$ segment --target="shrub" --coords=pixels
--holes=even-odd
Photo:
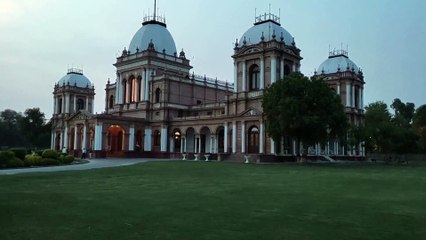
[[[15,159],[15,155],[14,152],[10,151],[0,151],[0,167],[6,167],[8,166],[8,162],[11,160]]]
[[[10,149],[10,151],[14,152],[15,156],[16,157],[20,159],[20,160],[24,160],[27,153],[26,149],[22,148],[14,148]]]
[[[58,159],[59,155],[60,154],[56,151],[51,149],[47,149],[43,151],[42,156],[43,158]]]
[[[15,158],[9,160],[7,166],[13,168],[24,167],[24,161],[20,159],[15,157]]]
[[[74,161],[74,157],[70,155],[61,155],[59,159],[63,164],[69,164],[73,162]]]
[[[25,156],[24,162],[25,166],[37,166],[41,165],[42,157],[35,153],[31,154],[29,154]]]
[[[54,166],[61,165],[60,161],[58,159],[48,158],[43,158],[41,161],[41,166]]]

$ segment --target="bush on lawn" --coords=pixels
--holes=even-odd
[[[56,166],[61,165],[60,161],[58,159],[48,158],[43,158],[41,162],[41,166]]]
[[[59,159],[61,163],[62,162],[64,164],[69,164],[73,162],[74,161],[74,157],[70,155],[61,155]]]
[[[44,158],[49,159],[47,158],[52,159],[58,159],[58,158],[60,154],[56,151],[51,149],[47,149],[43,151],[42,156]]]
[[[24,162],[25,166],[29,167],[30,166],[39,166],[41,165],[42,157],[35,153],[33,153],[25,156]]]
[[[7,166],[11,168],[17,168],[24,167],[24,161],[20,159],[15,157],[14,159],[10,159],[8,162]]]
[[[0,167],[7,167],[10,160],[11,160],[15,159],[15,155],[14,152],[10,151],[0,151]]]
[[[26,149],[22,148],[14,148],[10,149],[10,151],[14,152],[15,156],[16,157],[20,159],[20,160],[24,160],[27,153]]]

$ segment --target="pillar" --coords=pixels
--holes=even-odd
[[[55,134],[54,130],[52,130],[51,135],[51,149],[55,149]]]
[[[167,152],[167,138],[168,134],[167,133],[167,126],[162,126],[161,133],[161,152]]]
[[[237,126],[235,120],[233,123],[232,140],[232,153],[234,153],[235,155],[237,148],[236,150],[237,146]]]
[[[265,84],[264,80],[265,70],[264,58],[262,57],[261,56],[260,65],[260,89],[264,89]]]
[[[131,126],[129,130],[129,148],[128,150],[130,151],[134,151],[135,141],[135,130],[134,126]]]
[[[275,142],[272,138],[271,136],[270,139],[270,154],[276,154],[275,143]]]
[[[140,102],[140,82],[138,78],[135,78],[136,83],[135,86],[135,102]]]
[[[264,125],[263,120],[260,124],[260,134],[259,139],[260,137],[259,142],[259,153],[262,154],[264,153],[265,138],[264,129]]]
[[[181,140],[180,153],[184,153],[184,151],[185,153],[184,148],[186,144],[185,141],[185,137],[181,137]]]
[[[243,92],[247,91],[247,65],[245,61],[244,60],[242,67],[242,90]]]
[[[272,56],[271,59],[271,84],[275,83],[277,79],[277,60],[275,56]]]
[[[224,127],[224,153],[228,153],[228,124],[229,123],[225,122]]]
[[[280,62],[280,79],[284,79],[284,58],[282,58]]]
[[[201,153],[202,151],[201,137],[199,135],[198,140],[198,153]],[[204,150],[205,152],[205,149]]]
[[[353,83],[351,86],[351,96],[352,100],[351,103],[351,107],[353,107],[354,109],[355,105],[355,87]]]
[[[363,109],[364,109],[364,88],[361,88],[360,93],[361,91],[361,98],[360,96],[361,102],[360,108]]]
[[[77,111],[77,95],[74,94],[73,97],[73,112],[76,113]]]
[[[145,132],[144,145],[144,151],[151,151],[152,149],[152,129],[150,127],[146,127],[148,128],[145,128]]]
[[[351,87],[349,82],[346,82],[346,107],[350,107],[351,105],[350,100],[351,102],[351,95],[350,90],[351,92]]]
[[[337,85],[337,90],[336,91],[339,96],[341,94],[340,83],[339,81]]]
[[[115,95],[115,104],[120,104],[120,93],[121,85],[120,87],[121,83],[120,76],[117,72],[116,88]]]
[[[214,151],[214,138],[215,137],[211,136],[210,141],[209,153],[213,153]]]
[[[187,153],[187,140],[185,136],[184,141],[185,139],[184,146],[184,152]]]
[[[85,110],[89,112],[90,112],[89,107],[89,99],[86,95],[85,106]]]
[[[62,97],[62,103],[61,107],[62,109],[61,113],[65,113],[65,95],[60,96]]]
[[[131,89],[132,85],[131,86],[131,82],[128,78],[126,85],[127,83],[126,90],[127,93],[126,98],[126,103],[131,103],[132,92],[133,90]]]
[[[66,126],[64,132],[64,139],[63,137],[64,141],[64,145],[62,145],[68,149],[68,144],[69,146],[68,142],[68,138],[69,140],[68,135],[68,126]]]
[[[87,145],[87,128],[86,124],[84,124],[83,135],[82,150],[84,147],[87,151],[86,147]]]
[[[236,62],[234,62],[234,93],[237,93],[238,91],[238,63]]]
[[[74,128],[74,150],[77,150],[78,148],[78,129],[77,124]]]
[[[241,153],[246,153],[246,138],[245,123],[243,120],[241,123]]]
[[[70,113],[70,94],[68,93],[66,94],[65,95],[65,107],[64,112],[66,113]]]
[[[95,136],[94,151],[101,151],[102,149],[102,137],[103,125],[100,123],[98,123],[95,128]]]
[[[169,144],[170,148],[169,152],[174,152],[175,150],[175,144],[174,146],[175,140],[173,136],[169,138]]]

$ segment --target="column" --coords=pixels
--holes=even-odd
[[[224,127],[224,153],[228,153],[228,124],[229,123],[225,122]]]
[[[61,113],[65,113],[65,95],[60,96],[62,97],[62,103],[61,107],[62,109]]]
[[[247,65],[245,61],[243,62],[242,71],[242,91],[247,91]]]
[[[184,152],[187,153],[187,140],[185,136],[184,141],[185,139],[184,144]]]
[[[119,97],[120,93],[119,95],[120,89],[120,78],[118,74],[117,75],[116,85],[115,94],[115,104],[119,104]]]
[[[77,95],[74,94],[73,97],[73,112],[76,113],[77,111]]]
[[[83,135],[82,149],[85,148],[86,148],[87,144],[87,128],[86,124],[84,124]]]
[[[351,105],[350,100],[351,102],[351,97],[350,90],[351,92],[351,87],[349,82],[346,82],[346,107],[350,107]]]
[[[144,146],[144,151],[151,151],[152,149],[152,142],[151,144],[152,138],[152,131],[151,127],[146,127],[145,129]]]
[[[60,132],[60,136],[59,149],[60,151],[63,147],[63,132]]]
[[[77,150],[78,148],[78,128],[77,124],[74,128],[74,150]]]
[[[238,63],[236,62],[234,62],[234,93],[237,93],[238,91]]]
[[[181,140],[180,153],[184,153],[184,146],[186,145],[185,141],[185,137],[181,137]]]
[[[235,120],[233,123],[232,139],[232,153],[236,153],[237,143],[237,126]]]
[[[280,79],[284,79],[284,58],[282,58],[280,62]]]
[[[145,100],[148,101],[150,100],[149,95],[149,90],[150,86],[149,88],[150,76],[150,71],[148,68],[145,72],[145,79],[146,77],[145,85],[146,83],[145,88]]]
[[[52,129],[51,136],[51,149],[55,149],[55,145],[54,147],[55,143],[54,145],[55,141],[55,133]]]
[[[337,94],[340,95],[341,94],[340,83],[341,82],[338,82],[337,87]]]
[[[167,133],[167,126],[162,126],[161,133],[161,152],[167,152],[167,138],[168,134]]]
[[[292,65],[292,72],[296,72],[296,65],[294,62]]]
[[[243,120],[241,123],[241,153],[246,153],[246,138],[245,123]]]
[[[135,141],[135,130],[134,126],[131,126],[129,130],[129,148],[128,150],[130,151],[134,151]]]
[[[214,149],[213,145],[214,147],[214,139],[213,135],[210,139],[210,142],[209,153],[213,153]]]
[[[64,132],[64,147],[66,147],[68,151],[68,145],[69,145],[68,142],[68,126],[66,126]]]
[[[260,63],[260,89],[264,89],[265,84],[264,80],[265,70],[264,58],[262,57],[261,56]]]
[[[128,78],[127,82],[126,93],[127,91],[126,99],[126,103],[131,103],[132,92],[133,90],[131,92],[131,86],[132,88],[131,82]]]
[[[86,104],[85,109],[86,111],[90,112],[89,107],[89,99],[86,95],[86,99],[85,104]]]
[[[351,107],[353,107],[354,109],[355,105],[355,86],[356,85],[352,84],[351,89],[351,96],[352,100],[351,103]]]
[[[358,97],[358,108],[361,109],[363,108],[362,103],[362,88],[359,88]]]
[[[64,113],[70,113],[70,97],[69,93],[66,93],[65,96],[65,106]]]
[[[175,145],[174,144],[175,142],[173,137],[170,137],[169,140],[169,144],[170,148],[169,152],[174,152],[175,150]]]
[[[360,93],[361,91],[361,99],[360,97],[361,101],[361,105],[360,108],[363,109],[364,109],[364,88],[361,88]]]
[[[202,151],[201,137],[199,135],[198,140],[198,145],[199,143],[198,152],[199,153],[203,152]],[[204,151],[206,150],[204,149],[203,149]]]
[[[272,56],[271,59],[271,84],[275,83],[277,79],[277,60],[275,56]]]
[[[272,138],[271,136],[270,139],[270,154],[276,154],[275,143],[275,142]]]
[[[198,152],[198,138],[199,137],[195,136],[194,141],[194,153],[197,154]]]
[[[296,153],[297,149],[296,147],[297,145],[296,140],[291,141],[294,143],[292,144],[293,150],[293,156],[297,156],[297,151]]]
[[[98,123],[95,128],[95,136],[94,151],[101,151],[102,149],[102,137],[103,125],[100,123]]]
[[[262,154],[264,153],[264,147],[265,143],[264,138],[264,125],[263,120],[260,124],[260,134],[259,138],[260,136],[259,143],[259,153]]]

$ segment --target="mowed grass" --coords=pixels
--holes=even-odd
[[[31,174],[0,177],[0,239],[213,239],[411,239],[426,239],[426,166],[395,166],[373,165],[342,166],[294,165],[253,165],[194,162],[152,162],[128,167],[72,172]]]

